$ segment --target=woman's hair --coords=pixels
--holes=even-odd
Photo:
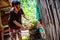
[[[15,5],[22,4],[18,1],[12,1],[12,7],[17,6]]]

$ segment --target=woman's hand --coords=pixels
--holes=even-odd
[[[22,14],[22,15],[25,19],[29,21],[31,19],[29,19],[24,15],[26,14]]]
[[[26,27],[22,25],[21,29],[22,27],[22,30],[26,30],[27,28]]]

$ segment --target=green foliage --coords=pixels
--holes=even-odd
[[[36,8],[36,4],[35,0],[20,0],[21,4],[21,6],[27,18],[29,18],[31,20],[36,18],[36,10],[35,6]],[[27,19],[26,21],[23,17],[22,20],[23,18],[23,22],[27,22]]]

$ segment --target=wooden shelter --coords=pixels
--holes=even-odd
[[[11,7],[9,1],[7,0],[0,0],[0,40],[4,40],[4,35],[8,35],[3,33],[6,32],[7,32],[9,31],[7,28],[7,31],[6,30],[4,31],[3,31],[5,26],[5,28],[7,27],[8,28],[7,23],[8,24],[9,11]]]
[[[0,8],[10,7],[9,1],[7,0],[0,0]]]
[[[3,16],[8,13],[9,13],[10,8],[11,8],[8,0],[0,0],[0,12],[1,16],[0,14],[0,21],[1,21],[0,24],[1,24],[2,20],[1,22],[2,18],[3,20],[2,16]],[[0,25],[0,26],[1,26],[1,25]]]

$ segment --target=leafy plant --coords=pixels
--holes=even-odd
[[[21,6],[27,18],[30,18],[28,19],[32,20],[36,18],[36,10],[35,6],[36,8],[36,4],[35,0],[20,0],[21,4]],[[23,17],[22,20],[23,18],[23,23],[27,22],[27,19],[26,21]]]

